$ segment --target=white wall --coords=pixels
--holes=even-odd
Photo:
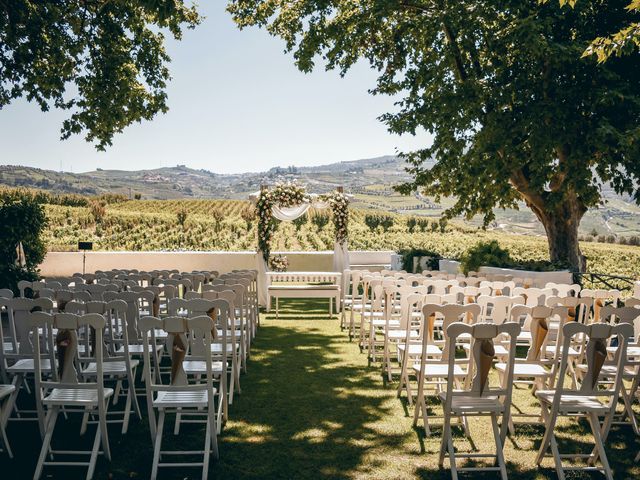
[[[110,270],[116,268],[145,270],[168,269],[177,269],[181,271],[204,270],[216,270],[222,273],[237,269],[247,269],[256,268],[256,253],[251,251],[237,252],[218,251],[206,252],[132,252],[128,251],[118,252],[88,251],[86,255],[86,272],[93,272],[97,270]],[[40,266],[42,276],[68,276],[83,270],[83,252],[49,252]],[[289,261],[289,271],[332,271],[333,251],[322,251],[320,252],[272,252],[285,254]],[[354,265],[390,264],[392,251],[350,251],[350,262]]]
[[[567,271],[540,272],[534,271],[529,271],[492,267],[486,267],[484,266],[479,268],[479,273],[506,275],[510,275],[514,277],[527,278],[532,278],[536,284],[543,286],[548,282],[573,284],[573,275]],[[448,273],[461,273],[459,262],[451,260],[439,260],[439,269]]]

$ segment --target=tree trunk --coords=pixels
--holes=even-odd
[[[544,226],[547,236],[550,260],[554,262],[560,262],[568,264],[573,271],[586,272],[586,258],[581,254],[578,238],[578,227],[583,216],[587,212],[587,208],[573,187],[564,183],[567,174],[560,173],[550,185],[554,198],[551,202],[552,193],[546,190],[542,191],[532,188],[528,179],[523,170],[514,171],[510,179],[511,183],[522,196],[528,206]]]
[[[578,227],[586,209],[581,203],[574,199],[567,199],[561,204],[550,208],[531,206],[533,211],[542,223],[546,231],[549,249],[549,254],[551,262],[561,262],[569,264],[573,270],[582,272],[586,271],[586,258],[581,254],[578,238]]]

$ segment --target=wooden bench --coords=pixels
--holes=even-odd
[[[272,298],[276,299],[276,319],[278,318],[279,310],[279,298],[324,298],[329,299],[329,315],[333,316],[333,303],[335,300],[336,308],[336,313],[340,313],[341,293],[341,282],[342,274],[338,272],[267,272],[267,277],[269,281],[267,305],[267,312],[270,311]]]

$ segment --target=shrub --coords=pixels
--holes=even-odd
[[[609,243],[614,243],[616,242],[616,238],[615,235],[608,235],[606,238],[606,242]]]
[[[636,246],[640,245],[640,237],[633,235],[635,236],[630,236],[628,239],[628,244],[631,245]]]
[[[17,281],[22,280],[35,280],[39,277],[37,268],[44,258],[47,250],[41,235],[47,224],[47,219],[43,206],[31,195],[25,195],[17,191],[9,195],[3,195],[0,201],[0,248],[0,288],[10,288],[17,294]],[[24,267],[16,266],[16,247],[22,242],[26,263]]]
[[[135,195],[134,193],[134,199],[137,200],[141,200],[142,196],[140,193],[136,193]]]
[[[416,257],[431,257],[427,265],[430,270],[439,270],[439,261],[442,257],[436,252],[430,250],[413,248],[411,249],[403,249],[397,252],[402,256],[402,269],[408,272],[413,272],[413,259]]]
[[[462,271],[465,275],[472,271],[477,271],[482,266],[505,267],[509,267],[513,265],[508,250],[501,248],[497,241],[493,240],[488,242],[480,242],[466,251],[460,259]]]

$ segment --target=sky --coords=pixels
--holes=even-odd
[[[198,10],[207,18],[196,29],[186,31],[181,42],[168,39],[167,50],[172,59],[170,66],[172,80],[167,87],[169,112],[156,116],[153,120],[130,126],[114,138],[113,146],[100,153],[80,135],[60,141],[60,126],[69,113],[62,111],[41,112],[37,106],[21,98],[0,111],[0,164],[17,164],[55,170],[82,172],[98,168],[132,170],[155,168],[180,164],[221,173],[235,173],[266,170],[274,166],[306,166],[381,156],[422,147],[430,142],[427,134],[398,136],[390,134],[376,117],[394,109],[392,98],[367,94],[375,85],[376,73],[365,64],[359,64],[342,79],[336,71],[326,72],[320,63],[312,74],[300,73],[293,64],[292,54],[285,54],[282,41],[257,28],[238,30],[221,1],[202,2]]]

